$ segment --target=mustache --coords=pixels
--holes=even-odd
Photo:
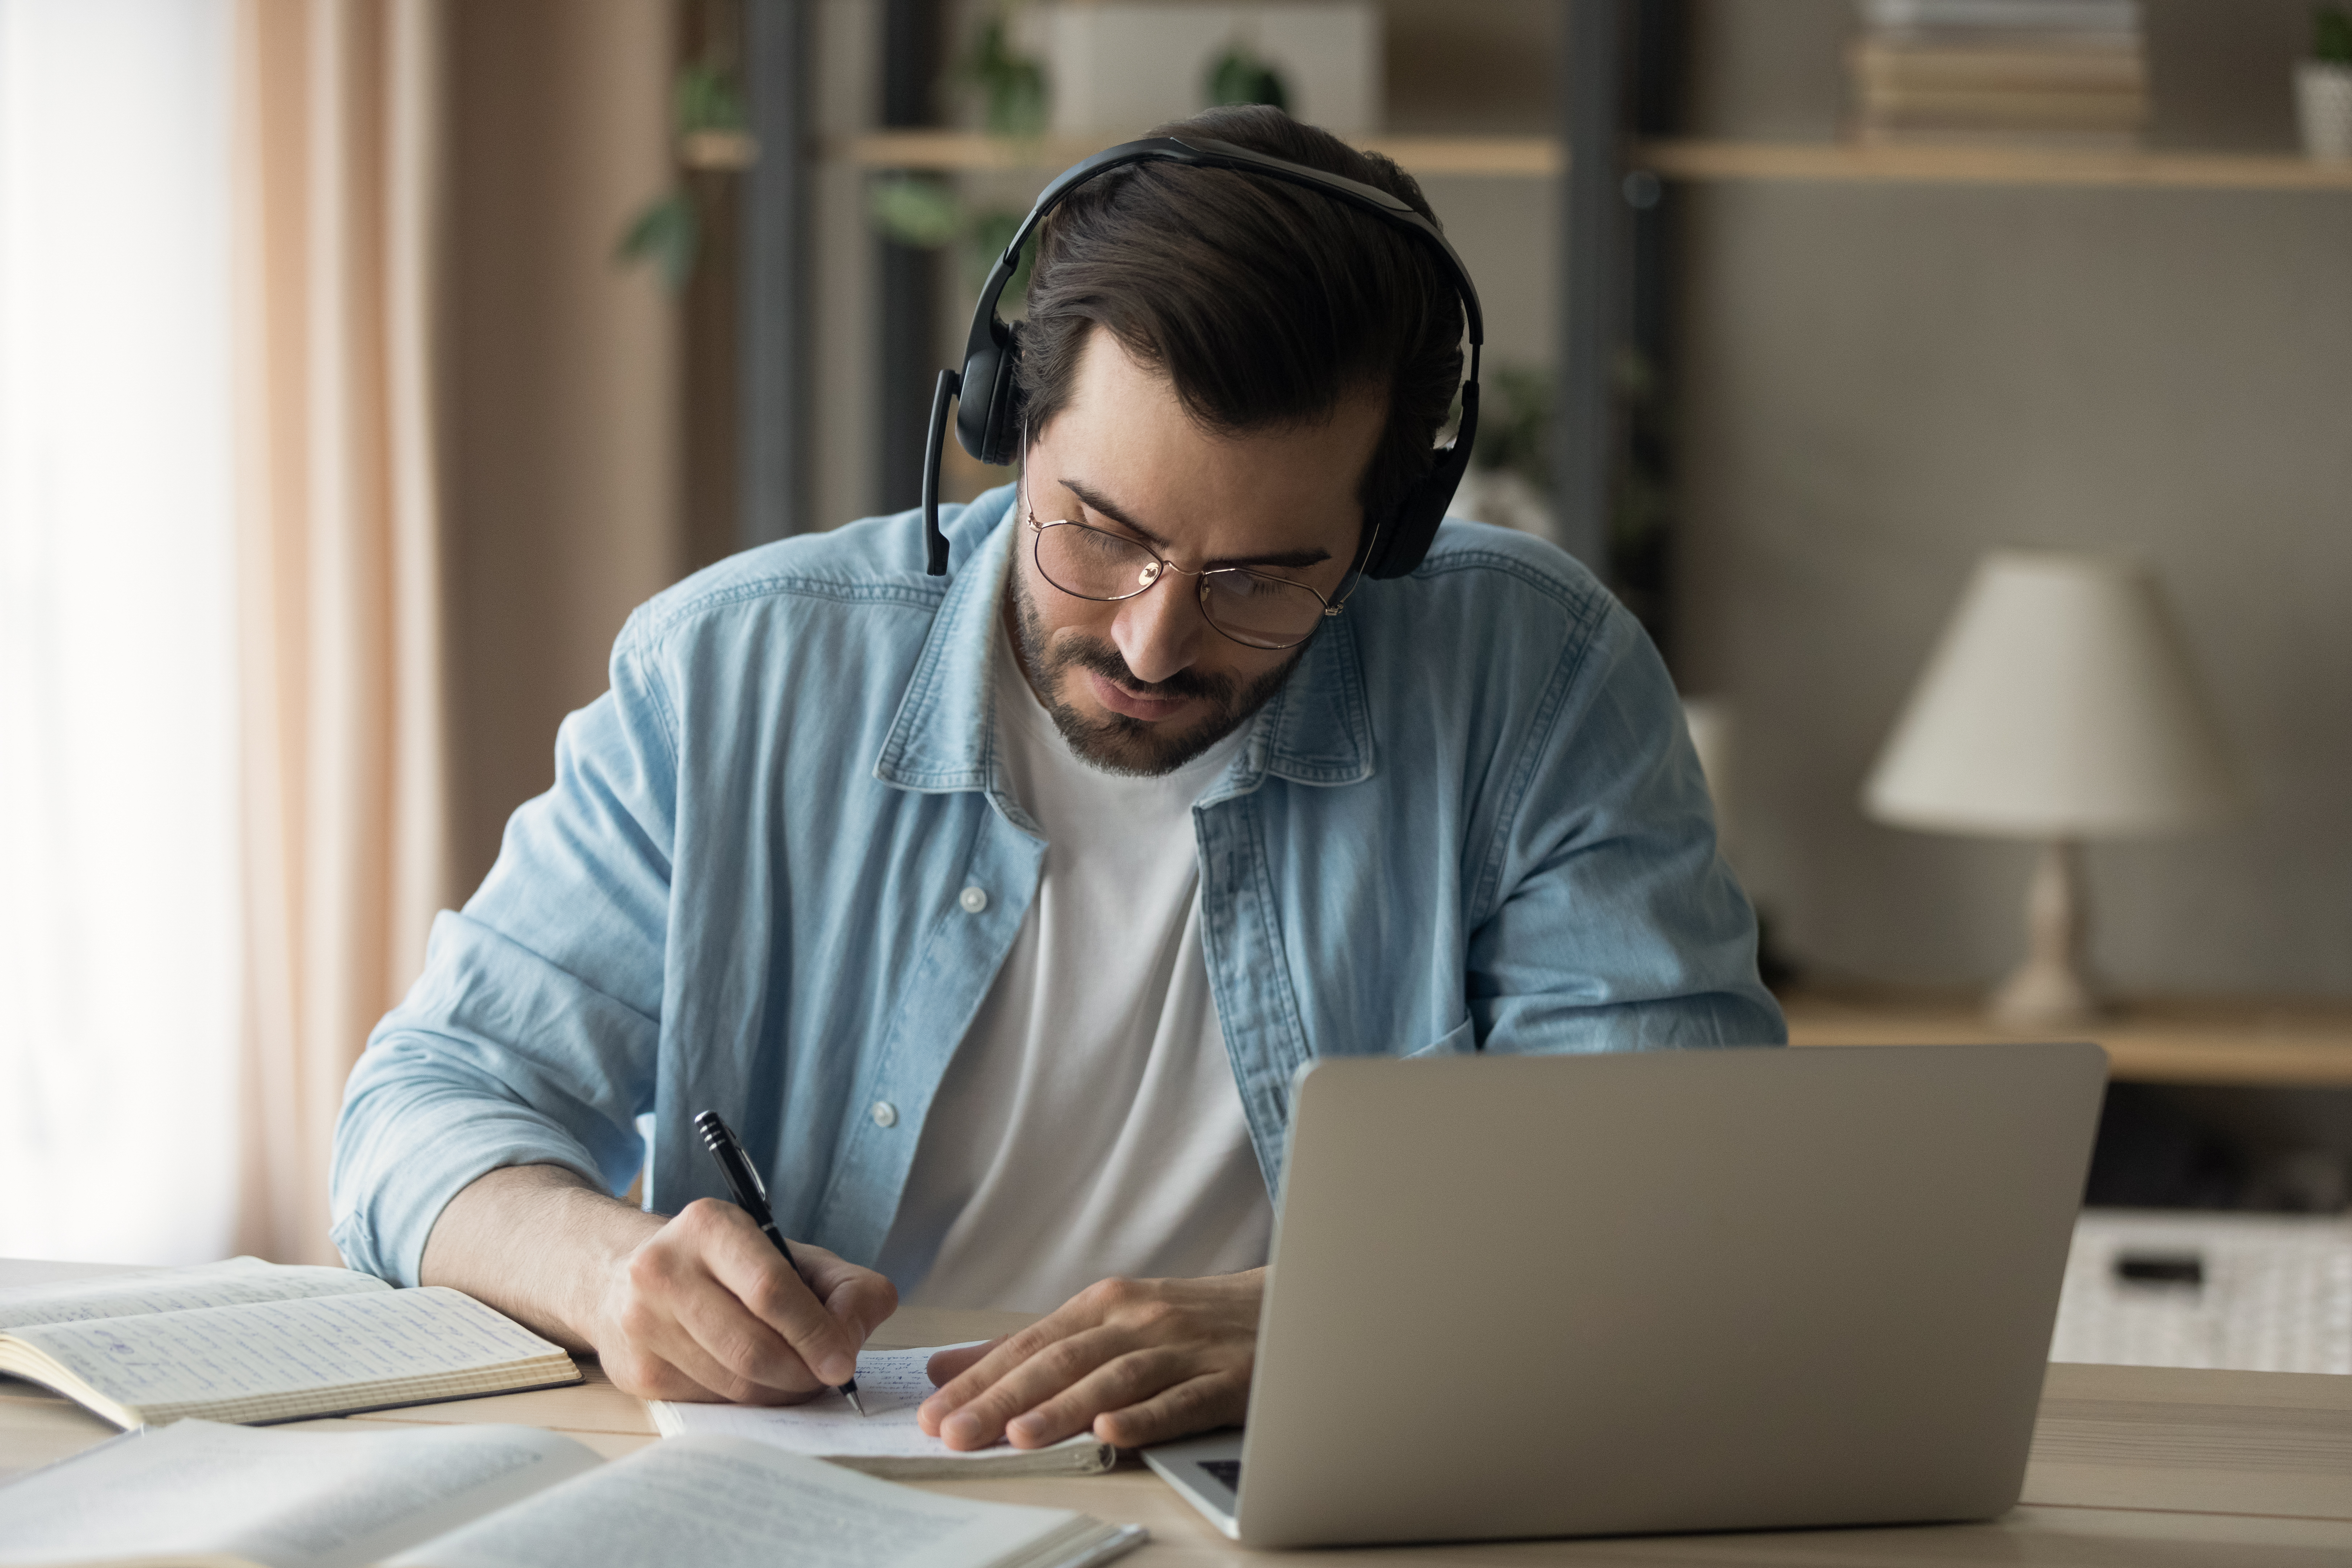
[[[1230,702],[1237,685],[1230,677],[1206,675],[1189,668],[1178,671],[1162,682],[1145,682],[1137,678],[1120,655],[1110,646],[1088,640],[1070,640],[1055,650],[1054,663],[1057,668],[1079,668],[1105,677],[1131,693],[1148,700],[1168,700],[1203,698],[1222,703]]]

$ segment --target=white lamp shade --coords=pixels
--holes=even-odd
[[[2227,814],[2238,793],[2229,758],[2154,578],[2145,568],[2121,558],[2051,552],[2000,551],[1982,559],[1864,785],[1864,806],[1874,818],[1906,826],[2025,838],[2123,836],[2176,831]]]

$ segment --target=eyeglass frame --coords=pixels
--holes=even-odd
[[[1369,558],[1378,532],[1377,524],[1340,585],[1344,590],[1336,603],[1308,584],[1244,566],[1213,566],[1192,571],[1181,567],[1143,542],[1067,518],[1040,522],[1027,494],[1029,440],[1024,431],[1020,497],[1025,521],[1032,533],[1032,557],[1040,576],[1058,592],[1087,603],[1124,603],[1150,593],[1171,572],[1201,579],[1195,595],[1204,624],[1235,645],[1264,652],[1287,651],[1309,642],[1323,621],[1339,616],[1362,584],[1360,563]],[[1298,589],[1316,598],[1322,609],[1318,622],[1295,641],[1270,647],[1248,642],[1220,626],[1210,613],[1206,598],[1210,577],[1223,574],[1235,574]],[[1075,592],[1054,581],[1043,563],[1041,553],[1045,529],[1066,526],[1092,532],[1142,552],[1152,563],[1145,584],[1131,592],[1105,598]]]

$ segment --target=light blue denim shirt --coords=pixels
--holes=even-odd
[[[499,1165],[552,1163],[621,1192],[646,1160],[637,1118],[653,1116],[652,1201],[666,1210],[724,1191],[689,1122],[706,1107],[726,1114],[764,1171],[783,1231],[869,1263],[884,1243],[941,1076],[1013,942],[1039,884],[1044,842],[1005,785],[992,721],[989,661],[1016,529],[1009,487],[945,516],[958,572],[927,578],[918,515],[899,514],[750,551],[681,583],[637,610],[614,646],[609,691],[561,726],[553,787],[513,815],[496,866],[464,910],[437,918],[423,977],[377,1028],[350,1080],[333,1151],[333,1238],[351,1266],[414,1284],[429,1229],[455,1193]],[[1757,976],[1752,911],[1719,856],[1706,794],[1666,671],[1633,619],[1563,552],[1508,531],[1450,521],[1409,578],[1368,582],[1316,640],[1194,811],[1205,961],[1259,1163],[1277,1191],[1294,1074],[1317,1056],[1594,1051],[1780,1042],[1784,1024]]]

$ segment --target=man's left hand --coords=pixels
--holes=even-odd
[[[1264,1279],[1264,1269],[1202,1279],[1102,1280],[1027,1329],[987,1345],[941,1352],[928,1365],[937,1390],[919,1409],[919,1425],[956,1449],[980,1449],[1003,1437],[1016,1447],[1038,1448],[1089,1429],[1101,1441],[1129,1448],[1242,1422],[1245,1416]]]

